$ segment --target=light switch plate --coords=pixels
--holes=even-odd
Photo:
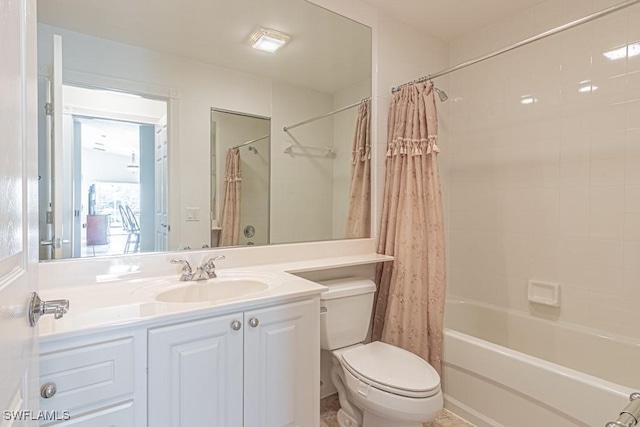
[[[200,221],[200,208],[198,207],[187,207],[186,210],[186,221]]]

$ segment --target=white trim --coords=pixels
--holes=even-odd
[[[151,98],[159,98],[163,99],[178,98],[181,96],[181,90],[168,87],[158,86],[130,80],[111,77],[64,68],[64,79],[63,84],[91,88],[118,91],[126,92]]]

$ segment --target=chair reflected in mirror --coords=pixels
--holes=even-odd
[[[121,216],[123,229],[128,233],[127,240],[122,254],[135,253],[139,252],[140,246],[140,229],[138,221],[135,215],[129,205],[119,205],[118,208]],[[133,250],[130,248],[133,242]]]

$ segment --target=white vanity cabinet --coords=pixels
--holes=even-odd
[[[144,342],[132,334],[125,332],[97,334],[90,336],[69,338],[62,340],[44,342],[41,346],[39,387],[41,391],[40,410],[46,414],[46,418],[41,419],[40,424],[45,425],[84,427],[126,427],[138,425],[145,420],[145,414],[135,408],[143,409],[145,400],[144,387],[144,358],[145,350],[139,344]]]
[[[149,329],[148,336],[148,426],[189,427],[198,425],[224,427],[270,427],[293,426],[313,427],[319,425],[319,304],[317,298]]]
[[[243,391],[243,346],[242,313],[233,314],[150,329],[148,333],[148,425],[155,427],[201,426],[242,427]]]

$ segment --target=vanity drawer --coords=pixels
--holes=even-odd
[[[80,408],[132,394],[134,389],[134,344],[132,337],[71,348],[53,352],[40,354],[40,387],[48,383],[54,383],[57,390],[51,398],[40,398],[40,409],[45,410],[70,411],[72,415],[82,412]]]
[[[42,426],[71,427],[135,427],[134,417],[133,402],[131,400],[121,404],[78,416],[74,416],[69,420],[61,423],[45,424]]]

